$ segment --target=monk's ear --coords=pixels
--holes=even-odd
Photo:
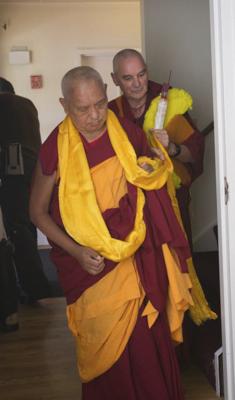
[[[115,73],[112,72],[111,75],[113,81],[116,86],[119,86],[118,80],[115,74]]]
[[[66,102],[64,98],[59,98],[59,101],[63,108],[65,112],[66,114],[67,112],[67,106]]]

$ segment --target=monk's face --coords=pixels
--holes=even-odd
[[[115,84],[120,87],[124,95],[126,96],[127,100],[140,100],[145,97],[147,92],[148,86],[148,77],[147,70],[146,66],[140,58],[136,56],[132,56],[125,58],[120,58],[120,59],[116,67],[117,67],[115,73],[112,74],[113,79]]]
[[[89,140],[97,137],[106,130],[107,107],[107,98],[105,88],[95,80],[83,80],[74,84],[73,88],[72,88],[64,99],[60,99],[65,111],[71,118],[77,130],[85,136]]]

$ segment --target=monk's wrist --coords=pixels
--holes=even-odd
[[[181,147],[180,145],[173,142],[170,142],[168,148],[168,153],[170,157],[174,158],[180,155],[181,151]]]

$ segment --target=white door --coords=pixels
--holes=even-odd
[[[235,152],[235,37],[235,4],[234,0],[210,0],[210,8],[212,51],[213,85],[214,116],[215,126],[216,179],[217,183],[218,232],[219,236],[220,264],[220,275],[222,310],[222,321],[224,366],[225,400],[235,400],[235,354],[235,247],[234,243],[235,233],[235,168],[234,164]]]

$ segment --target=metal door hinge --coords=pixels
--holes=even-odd
[[[226,177],[224,177],[224,185],[225,201],[225,205],[227,205],[229,200],[229,185]]]

